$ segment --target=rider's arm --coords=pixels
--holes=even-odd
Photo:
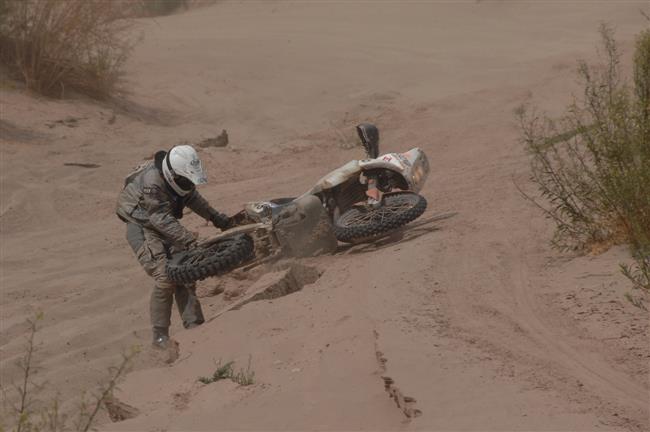
[[[185,205],[201,217],[207,220],[210,220],[212,215],[219,212],[212,208],[206,199],[202,197],[198,191],[195,189],[190,192],[185,201]]]
[[[203,218],[213,223],[217,228],[224,229],[228,227],[230,218],[211,207],[207,200],[201,196],[199,192],[195,189],[189,195],[185,202],[186,206]]]
[[[165,192],[159,186],[155,185],[148,185],[143,188],[143,200],[141,205],[147,212],[149,216],[149,221],[153,228],[175,244],[181,245],[185,248],[196,240],[195,235],[182,226],[179,222],[173,215],[172,204]]]

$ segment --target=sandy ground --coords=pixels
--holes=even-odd
[[[577,57],[594,58],[599,21],[613,23],[628,62],[634,34],[645,26],[639,10],[646,2],[274,2],[225,2],[174,16],[140,22],[145,38],[128,63],[129,100],[105,105],[79,100],[56,101],[33,97],[7,83],[2,89],[0,168],[1,286],[0,364],[3,388],[20,379],[15,362],[24,350],[26,319],[39,310],[45,313],[37,339],[37,382],[48,381],[42,400],[57,392],[68,407],[134,344],[145,347],[116,396],[141,411],[135,419],[102,425],[105,430],[630,430],[650,430],[649,315],[623,298],[630,288],[616,268],[629,257],[622,247],[594,257],[570,257],[549,249],[552,225],[517,193],[514,182],[532,192],[527,176],[527,158],[517,140],[513,109],[530,100],[557,114],[577,90],[574,71]],[[364,119],[381,127],[383,151],[424,148],[433,170],[423,193],[431,203],[427,213],[458,212],[454,218],[405,232],[402,241],[341,248],[337,254],[301,263],[319,271],[320,279],[283,298],[250,303],[192,331],[181,330],[175,315],[173,332],[180,345],[180,359],[166,366],[149,352],[148,298],[152,283],[137,264],[124,239],[124,226],[112,213],[124,174],[152,152],[184,141],[194,143],[228,129],[231,146],[201,150],[211,181],[201,191],[220,211],[235,212],[246,201],[301,193],[328,171],[362,154],[360,148],[350,148],[353,126]],[[256,384],[244,388],[226,380],[203,386],[196,377],[213,373],[217,361],[235,360],[243,367],[251,357]],[[219,283],[233,290],[247,290],[263,272],[258,271],[243,279],[213,279],[200,287],[207,294]],[[412,409],[422,414],[410,420],[385,391],[383,377],[390,377]],[[202,298],[208,317],[225,305],[223,295]],[[183,221],[206,237],[214,232],[193,215]]]

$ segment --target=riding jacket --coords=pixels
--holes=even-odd
[[[135,223],[145,228],[155,230],[165,238],[169,243],[185,247],[195,241],[195,236],[178,222],[183,217],[183,208],[187,207],[206,220],[213,220],[221,215],[194,189],[185,196],[178,195],[166,182],[162,174],[162,163],[166,154],[166,151],[160,151],[155,154],[154,160],[149,161],[140,166],[125,179],[125,185],[118,198],[116,212],[121,221]]]

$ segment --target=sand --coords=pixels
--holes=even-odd
[[[92,388],[132,345],[145,347],[115,396],[140,410],[137,418],[115,423],[102,416],[102,430],[650,430],[649,314],[623,298],[631,288],[616,268],[630,257],[623,246],[597,256],[576,257],[551,250],[552,223],[518,194],[515,183],[531,193],[527,157],[519,141],[512,110],[528,100],[557,115],[579,89],[574,76],[577,58],[595,59],[599,21],[612,23],[628,64],[634,37],[646,24],[639,10],[646,2],[247,2],[229,2],[138,22],[144,38],[127,64],[128,98],[103,105],[80,98],[62,101],[34,97],[12,83],[1,87],[0,207],[1,297],[0,362],[3,388],[20,379],[15,363],[23,351],[27,318],[44,311],[36,341],[37,382],[48,382],[42,400],[57,392],[70,410],[83,390]],[[455,211],[454,217],[406,231],[401,241],[341,248],[337,254],[300,262],[321,276],[290,295],[248,303],[194,330],[182,330],[175,315],[172,334],[179,343],[179,358],[169,366],[149,351],[148,298],[152,283],[137,264],[124,238],[124,225],[113,215],[114,203],[124,176],[145,157],[180,142],[196,143],[228,130],[229,147],[200,149],[210,182],[200,190],[221,212],[234,213],[245,201],[300,194],[328,171],[363,154],[354,144],[353,125],[367,120],[380,126],[382,151],[402,151],[418,145],[427,152],[433,170],[422,194],[430,201],[427,215]],[[244,388],[227,380],[203,385],[196,378],[212,374],[219,359],[245,367],[250,357],[256,384]],[[212,293],[219,284],[233,294],[244,293],[273,268],[254,271],[244,277],[213,279],[200,285],[202,294]],[[214,316],[228,303],[221,294],[202,298],[206,316]],[[206,238],[215,232],[193,214],[182,221]],[[406,408],[389,397],[383,377],[390,377],[394,393],[407,397]]]

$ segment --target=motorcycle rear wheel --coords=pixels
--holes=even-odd
[[[226,273],[251,260],[254,256],[254,241],[248,234],[238,234],[223,239],[204,247],[200,246],[189,251],[185,251],[174,254],[168,262],[166,269],[169,279],[175,282],[184,283],[190,283],[210,277]]]
[[[385,236],[416,219],[423,214],[427,206],[427,200],[417,193],[406,191],[401,192],[395,192],[384,195],[381,205],[375,209],[364,205],[354,206],[339,216],[334,222],[334,232],[339,241],[350,243],[358,243],[375,240]]]

